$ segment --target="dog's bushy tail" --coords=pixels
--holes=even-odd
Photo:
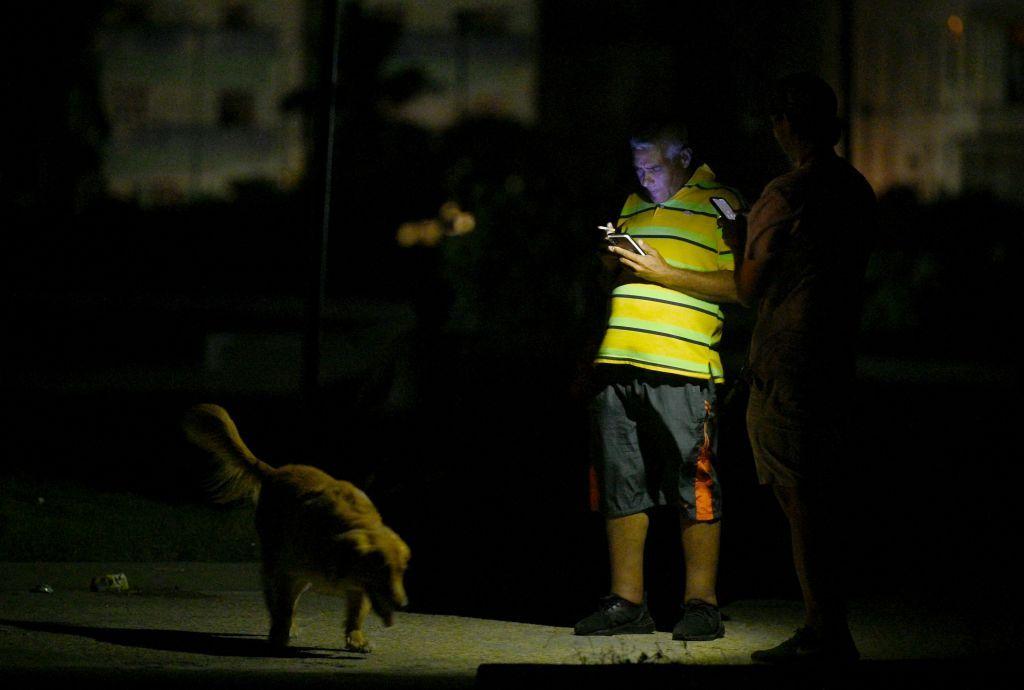
[[[232,419],[222,407],[212,404],[202,404],[193,407],[186,413],[183,426],[189,440],[212,455],[217,462],[217,468],[206,483],[206,488],[212,500],[218,503],[227,503],[247,498],[255,503],[259,496],[263,478],[273,471],[272,467],[258,459],[243,442]]]

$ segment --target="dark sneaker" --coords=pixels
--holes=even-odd
[[[674,627],[672,636],[673,640],[694,641],[709,641],[723,637],[725,633],[724,623],[718,607],[698,599],[687,601],[683,608],[683,616]]]
[[[851,664],[857,661],[860,655],[852,638],[848,632],[834,640],[828,640],[812,628],[804,627],[797,630],[793,636],[775,647],[768,649],[755,651],[750,655],[753,661],[762,663],[779,664],[797,663],[802,664],[829,664],[834,665]]]
[[[574,631],[576,635],[597,635],[642,634],[653,633],[655,629],[655,624],[647,608],[645,601],[640,604],[634,604],[614,594],[611,594],[601,598],[598,611],[579,621],[575,626]]]

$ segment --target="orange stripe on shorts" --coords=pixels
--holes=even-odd
[[[708,428],[708,416],[704,423],[704,441],[698,454],[694,488],[696,511],[696,520],[701,521],[715,520],[712,498],[712,463],[711,440]],[[711,407],[709,401],[705,401],[705,411],[710,417]]]
[[[696,520],[701,521],[714,520],[716,517],[713,510],[712,495],[711,454],[709,444],[705,444],[700,450],[697,461],[696,477],[694,486],[696,509]]]

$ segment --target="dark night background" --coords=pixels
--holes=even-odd
[[[679,113],[720,178],[738,186],[750,202],[786,165],[757,106],[762,83],[791,70],[853,70],[848,52],[820,30],[823,2],[545,2],[537,4],[537,119],[532,125],[494,116],[468,116],[437,133],[394,119],[389,108],[425,86],[414,70],[395,78],[382,68],[403,27],[345,2],[320,373],[316,387],[304,385],[302,355],[316,283],[318,217],[322,211],[323,69],[311,60],[307,88],[280,105],[303,113],[311,166],[300,184],[286,190],[260,179],[239,180],[231,196],[155,205],[112,196],[105,188],[102,151],[111,128],[101,103],[95,35],[114,3],[66,3],[59,18],[25,4],[4,8],[5,142],[0,185],[4,247],[3,464],[0,470],[0,557],[9,560],[255,560],[245,508],[206,508],[197,487],[201,460],[179,434],[181,413],[195,402],[219,402],[231,412],[250,448],[269,463],[306,462],[361,485],[415,552],[407,584],[414,610],[571,625],[608,586],[602,520],[586,510],[586,431],[582,375],[587,343],[601,327],[605,298],[596,290],[596,226],[614,216],[632,183],[625,140],[635,121]],[[868,278],[857,400],[855,508],[848,551],[853,596],[886,593],[933,601],[977,598],[981,607],[1016,606],[1022,471],[1015,433],[1020,419],[1019,265],[1024,217],[1019,204],[983,188],[926,198],[896,184],[881,193],[882,220]],[[783,519],[769,494],[756,485],[739,406],[723,409],[719,467],[726,497],[719,593],[723,601],[797,596]],[[650,597],[657,620],[672,619],[682,570],[670,519],[656,523],[649,550]],[[394,238],[400,223],[430,217],[450,198],[476,216],[476,230],[433,246],[399,247]],[[728,372],[741,365],[753,315],[729,306],[723,352]],[[312,3],[305,30],[312,54],[324,54],[323,9]]]

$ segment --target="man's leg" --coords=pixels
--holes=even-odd
[[[859,653],[848,628],[843,591],[839,583],[839,570],[837,566],[838,547],[829,525],[831,520],[821,495],[801,488],[788,486],[774,486],[775,493],[790,523],[794,567],[798,577],[805,605],[805,625],[791,638],[772,648],[753,652],[750,657],[755,661],[772,663],[807,662],[819,662],[840,667],[859,659]]]
[[[650,519],[645,511],[631,515],[607,519],[606,523],[611,577],[611,592],[634,604],[642,603],[644,591],[644,547]]]
[[[685,564],[685,582],[684,603],[696,599],[717,606],[716,581],[720,547],[721,521],[707,522],[698,522],[689,519],[681,513],[680,523]]]
[[[648,516],[645,510],[654,504],[647,492],[644,460],[640,453],[635,416],[631,413],[636,385],[625,382],[608,384],[595,397],[590,406],[594,443],[594,454],[601,495],[601,507],[605,514],[611,576],[611,594],[602,597],[597,611],[577,622],[573,631],[578,635],[607,635],[653,633],[656,627],[646,606],[643,583],[644,548],[648,527]],[[621,515],[613,518],[607,515]]]
[[[599,610],[578,622],[575,627],[575,635],[606,635],[651,633],[655,632],[655,624],[647,608],[644,595],[643,576],[644,547],[649,521],[647,513],[642,512],[606,520],[611,574],[611,594],[602,598]]]
[[[725,632],[721,614],[718,609],[716,585],[720,537],[720,521],[694,521],[681,513],[680,523],[686,571],[683,614],[673,629],[673,639],[688,641],[709,641],[722,637]]]
[[[820,494],[799,487],[775,486],[774,491],[790,525],[793,561],[805,604],[805,625],[828,637],[845,637],[849,635],[847,623],[844,598],[838,581],[839,577],[836,566],[836,544],[825,534],[828,521]]]

